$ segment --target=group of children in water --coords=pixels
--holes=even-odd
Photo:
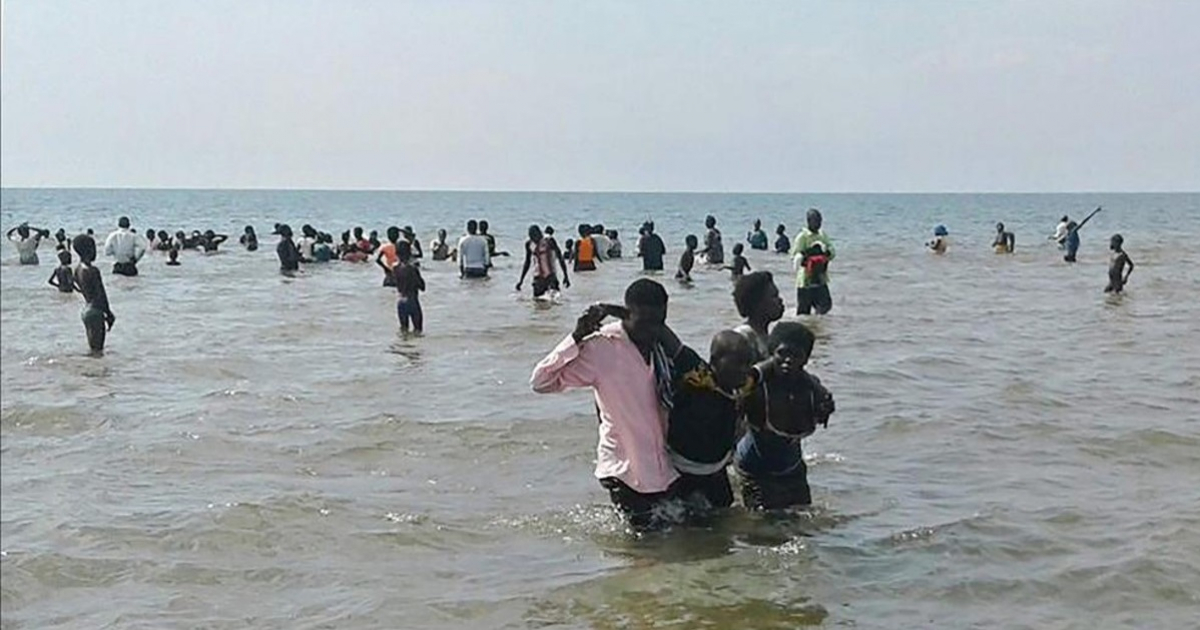
[[[808,506],[812,501],[801,441],[826,425],[835,410],[834,397],[806,367],[816,345],[813,333],[800,322],[780,322],[785,307],[771,273],[760,271],[746,274],[736,281],[732,297],[743,322],[712,337],[706,358],[680,340],[666,323],[667,292],[649,277],[636,280],[626,289],[624,305],[598,304],[589,307],[577,321],[575,330],[533,369],[531,387],[542,394],[584,387],[593,389],[600,424],[595,475],[613,503],[635,530],[654,529],[733,506],[736,495],[729,471],[733,468],[742,505],[752,509],[777,509]],[[602,319],[612,316],[619,321],[602,327]]]

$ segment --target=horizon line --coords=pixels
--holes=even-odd
[[[286,187],[202,187],[174,186],[93,186],[49,185],[45,186],[0,186],[0,190],[71,190],[126,191],[140,190],[163,191],[265,192],[337,192],[356,193],[360,192],[431,193],[490,194],[503,193],[570,194],[629,194],[652,195],[806,195],[952,195],[1001,194],[1024,195],[1131,194],[1198,194],[1200,190],[1009,190],[941,190],[856,191],[852,190],[799,191],[709,190],[629,190],[607,189],[590,190],[520,189],[490,189],[450,188],[443,189],[399,188],[342,188],[326,187],[308,188]]]

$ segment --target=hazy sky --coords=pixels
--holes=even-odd
[[[558,2],[285,0],[106,1],[4,0],[0,173],[4,186],[88,186],[699,191],[963,191],[1200,190],[1200,0],[966,1],[687,2],[562,0]]]

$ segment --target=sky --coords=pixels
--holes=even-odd
[[[971,1],[601,1],[205,0],[201,2],[4,0],[0,69],[0,183],[4,186],[482,190],[790,192],[1200,191],[1200,0]]]

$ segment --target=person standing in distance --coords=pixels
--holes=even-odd
[[[122,216],[118,221],[118,229],[110,234],[105,241],[105,254],[115,258],[113,273],[118,275],[133,276],[138,276],[137,264],[146,252],[146,242],[142,237],[130,230],[130,218]]]
[[[824,314],[829,312],[833,306],[828,283],[828,275],[827,264],[835,258],[835,251],[831,240],[821,229],[824,218],[818,209],[809,209],[807,216],[807,227],[798,234],[793,242],[790,254],[797,272],[796,280],[797,292],[797,315],[811,313]]]

